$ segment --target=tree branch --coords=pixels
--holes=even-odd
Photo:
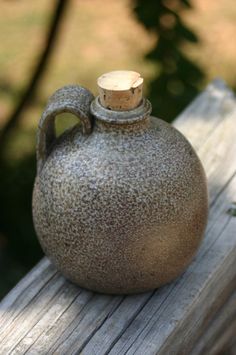
[[[69,0],[57,0],[52,20],[49,27],[48,34],[46,39],[45,46],[39,58],[38,62],[31,78],[20,101],[17,105],[8,119],[5,125],[0,133],[0,152],[2,156],[5,145],[9,134],[12,130],[19,122],[22,112],[27,106],[37,90],[41,79],[44,72],[48,63],[49,59],[55,44],[55,41],[58,35],[59,29],[65,10],[66,6],[69,4]]]

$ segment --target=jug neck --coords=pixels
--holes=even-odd
[[[101,125],[103,124],[107,126],[110,125],[118,127],[132,126],[138,124],[144,124],[148,122],[152,108],[151,103],[147,99],[143,98],[139,106],[133,109],[124,111],[119,111],[108,109],[101,105],[99,96],[98,98],[97,96],[91,104],[90,110],[95,119],[95,125]]]

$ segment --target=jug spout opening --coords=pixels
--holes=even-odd
[[[108,109],[102,106],[100,102],[100,97],[98,96],[91,102],[90,110],[92,114],[96,120],[118,125],[131,124],[142,121],[146,119],[150,116],[152,109],[151,103],[147,99],[143,98],[139,106],[131,110],[127,111],[116,111]]]

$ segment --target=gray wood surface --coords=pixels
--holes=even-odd
[[[128,296],[115,296],[96,294],[78,287],[65,280],[45,257],[0,303],[0,354],[84,354],[88,355],[99,354],[193,354],[216,354],[225,347],[231,347],[233,353],[236,349],[231,343],[236,331],[236,303],[235,299],[236,279],[236,217],[229,213],[230,207],[236,198],[236,102],[231,91],[219,80],[211,84],[207,88],[174,122],[175,127],[185,134],[197,151],[206,170],[209,183],[210,207],[209,221],[204,240],[195,258],[184,274],[172,283],[160,289],[143,294]]]
[[[214,349],[219,347],[218,341],[220,340],[220,344],[221,342],[226,340],[228,332],[235,332],[234,335],[236,335],[236,292],[233,293],[226,302],[223,306],[215,315],[212,321],[208,327],[199,339],[199,340],[191,354],[192,355],[196,355],[204,353],[207,354],[214,353]],[[232,339],[228,338],[227,341],[229,344],[226,343],[226,345],[230,346],[230,341],[234,341],[236,337],[232,337]]]

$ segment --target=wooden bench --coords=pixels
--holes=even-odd
[[[217,354],[227,347],[228,353],[236,354],[235,336],[236,332],[236,202],[236,118],[236,101],[232,93],[221,80],[211,83],[207,88],[174,122],[174,126],[184,133],[198,152],[207,173],[209,183],[210,203],[209,221],[204,240],[194,260],[183,275],[170,284],[152,292],[128,296],[116,296],[96,294],[76,286],[65,280],[46,257],[33,268],[3,300],[0,305],[0,354],[89,354],[174,354]]]

